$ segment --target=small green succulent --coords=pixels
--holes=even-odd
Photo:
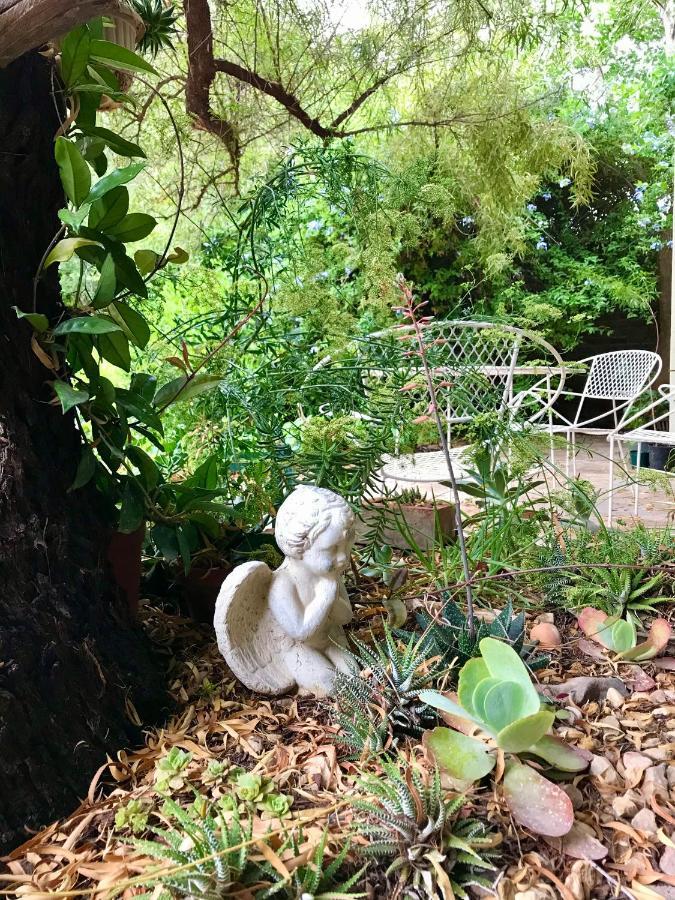
[[[337,717],[342,733],[337,740],[358,752],[379,752],[389,746],[393,746],[401,735],[420,736],[426,728],[433,726],[437,719],[435,712],[425,703],[420,701],[420,692],[427,688],[446,671],[447,666],[428,662],[429,655],[426,642],[411,634],[406,645],[400,645],[386,622],[383,624],[384,640],[374,640],[372,648],[356,638],[352,638],[355,649],[353,657],[360,674],[346,675],[340,673],[336,680]]]
[[[154,775],[156,788],[161,792],[165,792],[169,790],[179,790],[185,786],[184,772],[192,759],[192,753],[184,751],[177,747],[172,747],[166,755],[157,761]]]
[[[210,760],[206,769],[202,775],[202,782],[206,784],[212,784],[217,782],[225,776],[229,770],[229,766],[227,763],[216,760]]]
[[[118,808],[115,814],[115,828],[119,830],[129,829],[132,833],[136,834],[143,831],[147,825],[149,813],[149,806],[137,799],[132,799],[125,805]]]

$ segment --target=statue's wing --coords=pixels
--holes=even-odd
[[[280,694],[295,687],[295,681],[286,668],[283,661],[283,650],[293,642],[282,630],[270,612],[268,601],[272,572],[265,562],[251,561],[240,565],[227,577],[220,590],[216,605],[214,624],[219,649],[235,676],[249,688],[266,694]]]

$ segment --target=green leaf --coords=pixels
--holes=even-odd
[[[475,714],[481,722],[486,723],[485,700],[490,690],[501,683],[498,678],[487,678],[480,681],[477,685],[472,697],[472,702]]]
[[[29,323],[37,332],[41,333],[47,330],[49,326],[48,318],[45,315],[37,313],[25,313],[16,306],[11,307],[15,312],[18,318],[25,318]]]
[[[61,221],[73,230],[77,230],[84,220],[87,214],[86,207],[75,210],[70,210],[65,208],[58,210],[58,216]]]
[[[155,69],[143,58],[129,49],[115,43],[104,40],[91,40],[90,54],[92,58],[108,65],[113,69],[131,72],[147,72],[151,74],[157,74]]]
[[[188,376],[180,376],[164,385],[158,390],[153,402],[155,406],[162,407],[176,401],[187,401],[202,393],[212,390],[222,381],[222,376],[214,375],[199,374],[188,380]]]
[[[517,653],[507,644],[494,638],[487,637],[480,641],[481,654],[493,678],[520,683],[530,697],[539,704],[539,699],[536,691],[532,684],[529,672]]]
[[[148,491],[152,491],[157,486],[160,476],[160,471],[153,459],[140,448],[134,445],[129,445],[126,450],[128,458],[138,468],[145,483],[145,486]]]
[[[120,326],[108,318],[94,315],[90,316],[80,316],[69,319],[59,324],[53,331],[54,335],[61,335],[75,333],[79,333],[103,335],[112,332],[120,332]]]
[[[92,202],[99,199],[114,188],[127,183],[134,179],[145,167],[146,163],[134,163],[121,168],[115,169],[98,180],[91,189],[87,197],[87,202]]]
[[[131,292],[143,297],[147,297],[147,288],[133,260],[125,253],[115,253],[116,274],[118,281],[123,284]]]
[[[63,413],[67,412],[74,407],[89,400],[89,395],[87,391],[75,389],[70,385],[65,382],[57,381],[53,383],[55,392],[61,403]]]
[[[128,338],[119,330],[117,332],[99,335],[98,344],[98,348],[100,353],[104,358],[117,367],[129,372],[131,362]]]
[[[104,232],[115,226],[124,219],[127,214],[129,205],[129,194],[126,187],[120,185],[113,188],[100,199],[95,201],[91,206],[87,226]]]
[[[142,349],[146,346],[150,338],[150,328],[147,321],[144,316],[127,304],[117,300],[111,309],[111,315],[121,326],[131,341],[137,346]]]
[[[442,712],[446,712],[453,716],[467,720],[472,721],[477,724],[482,724],[476,717],[470,714],[463,708],[449,698],[437,691],[433,690],[424,690],[419,692],[419,699],[424,703]]]
[[[532,698],[519,683],[505,681],[494,686],[486,695],[484,705],[485,717],[493,731],[499,732],[515,721],[522,720],[527,716],[533,715],[539,711],[541,704],[538,698]]]
[[[80,126],[82,131],[87,135],[99,138],[115,153],[120,156],[132,158],[133,157],[146,157],[145,152],[136,144],[127,140],[109,129],[98,126],[88,126],[84,127]]]
[[[611,649],[617,653],[623,653],[633,648],[636,644],[637,638],[635,626],[631,623],[622,619],[618,619],[611,627],[610,633],[611,637]]]
[[[109,306],[115,295],[117,287],[114,261],[112,256],[108,254],[105,259],[101,268],[100,275],[96,291],[92,300],[92,306],[96,309],[103,308]]]
[[[67,197],[76,206],[80,206],[89,193],[91,185],[91,172],[87,163],[74,143],[61,136],[56,139],[55,146],[55,156],[58,166],[62,184]]]
[[[161,555],[169,561],[174,561],[180,554],[176,529],[172,527],[162,524],[156,524],[153,528],[151,534],[151,538]]]
[[[131,378],[130,387],[130,391],[139,395],[147,402],[152,402],[154,396],[156,391],[156,377],[147,373],[134,373]]]
[[[70,31],[62,41],[61,50],[61,76],[66,86],[70,89],[84,73],[87,67],[90,51],[90,34],[85,24]]]
[[[148,214],[142,213],[130,213],[120,222],[114,226],[107,229],[110,234],[116,239],[122,242],[127,243],[138,241],[148,236],[153,230],[157,223],[155,219]]]
[[[542,710],[537,713],[521,719],[503,728],[497,735],[497,745],[508,752],[517,753],[526,751],[541,739],[551,727],[555,718],[554,711]]]
[[[71,491],[82,487],[89,482],[95,473],[97,464],[96,458],[94,454],[87,445],[83,449],[74,480],[70,488]]]
[[[476,658],[468,661],[462,668],[460,672],[458,684],[458,696],[460,704],[471,713],[475,713],[472,699],[476,688],[479,682],[489,677],[489,671],[485,662],[481,658]]]
[[[154,271],[156,267],[160,257],[155,251],[148,249],[143,249],[135,252],[134,256],[134,260],[141,275],[147,275]]]
[[[127,534],[135,532],[142,525],[145,514],[145,504],[143,494],[133,478],[128,477],[125,482],[121,504],[119,522],[119,531]]]
[[[81,237],[66,238],[59,241],[48,255],[44,265],[45,269],[55,262],[61,263],[70,259],[78,248],[89,246],[101,246],[99,242]]]
[[[473,783],[492,771],[496,763],[496,758],[485,744],[480,741],[448,728],[438,727],[426,733],[424,741],[425,745],[430,748],[435,759],[440,768],[457,780],[467,783]]]
[[[528,752],[536,755],[560,770],[570,772],[582,772],[588,767],[588,761],[577,750],[554,735],[546,734],[528,749]]]

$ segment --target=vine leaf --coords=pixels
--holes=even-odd
[[[73,205],[77,207],[81,205],[89,193],[91,186],[91,170],[79,150],[73,142],[63,137],[57,137],[55,144],[55,157],[59,169],[61,181],[66,195]]]
[[[54,329],[53,333],[55,336],[76,333],[92,334],[103,335],[112,332],[121,332],[120,326],[110,319],[102,316],[79,316],[67,320],[61,323]]]
[[[101,246],[98,242],[86,238],[78,237],[73,238],[66,238],[59,241],[52,250],[47,257],[44,264],[45,269],[56,262],[60,263],[69,260],[77,249],[88,245]]]
[[[90,54],[91,58],[108,65],[117,70],[132,72],[147,72],[151,74],[158,74],[153,66],[140,56],[127,48],[109,41],[96,39],[91,41]]]
[[[66,86],[71,88],[86,71],[89,58],[91,41],[89,31],[85,24],[72,30],[63,40],[61,47],[61,76]]]
[[[53,383],[55,392],[61,404],[63,413],[67,412],[74,407],[89,400],[89,395],[87,391],[75,389],[70,385],[65,382],[57,381]]]

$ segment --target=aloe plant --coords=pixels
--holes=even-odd
[[[460,671],[457,700],[435,691],[422,691],[419,696],[422,701],[450,716],[459,729],[474,730],[477,725],[485,738],[477,739],[452,728],[438,727],[425,736],[425,742],[440,766],[459,782],[467,785],[489,774],[496,765],[498,748],[508,754],[504,785],[505,799],[517,821],[538,833],[559,837],[570,830],[574,820],[571,802],[563,791],[521,760],[519,756],[534,757],[562,772],[576,773],[584,770],[588,764],[584,756],[560,739],[549,733],[555,717],[553,710],[544,706],[541,698],[532,684],[528,670],[516,652],[508,645],[493,638],[484,638],[480,643],[481,656],[468,661]]]
[[[616,616],[610,616],[603,612],[592,607],[585,607],[578,616],[578,623],[584,634],[617,655],[618,660],[640,662],[654,658],[665,650],[670,639],[672,629],[669,623],[663,618],[654,619],[651,624],[647,640],[639,644],[637,642],[637,632],[634,623]]]

